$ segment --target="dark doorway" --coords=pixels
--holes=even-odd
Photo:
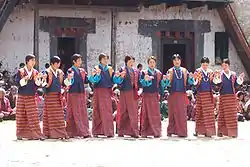
[[[57,53],[58,55],[61,59],[61,68],[64,72],[68,71],[66,70],[72,66],[71,60],[71,56],[75,53],[76,53],[76,39],[72,37],[59,37],[58,40],[58,48]]]
[[[162,72],[164,73],[168,72],[166,71],[171,68],[172,66],[173,68],[173,64],[171,59],[172,59],[173,54],[179,54],[181,56],[182,60],[182,66],[185,67],[186,67],[186,44],[164,44],[163,47],[163,64],[162,68],[163,66]]]

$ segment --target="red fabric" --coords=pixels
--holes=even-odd
[[[220,95],[219,109],[218,118],[218,132],[216,133],[231,137],[237,137],[238,135],[238,130],[237,111],[237,105],[236,98],[234,94],[229,94],[225,95]]]
[[[93,106],[92,125],[92,134],[95,135],[114,136],[114,127],[113,123],[112,106],[112,101],[111,99],[112,91],[111,89],[103,88],[95,88],[92,102]]]
[[[68,93],[67,102],[67,111],[66,130],[67,132],[70,137],[78,137],[76,136],[82,137],[86,137],[90,135],[89,126],[88,115],[86,103],[85,93]]]
[[[140,131],[141,136],[145,137],[149,136],[160,137],[161,135],[161,119],[159,102],[158,97],[158,93],[143,93],[141,116],[141,133]]]
[[[65,127],[64,115],[63,108],[60,96],[60,93],[54,92],[52,94],[52,92],[45,95],[45,100],[43,118],[43,132],[46,137],[55,139],[58,138],[66,138],[67,136],[66,130]]]
[[[195,114],[196,110],[195,112],[196,108],[196,105],[194,101],[190,101],[188,105],[187,106],[187,115],[189,119],[195,120],[195,116],[196,112]]]
[[[117,110],[116,119],[116,123],[119,127],[120,116],[121,112],[120,114],[120,103],[117,103]]]
[[[186,94],[181,92],[175,92],[171,94],[170,93],[168,100],[169,111],[168,115],[169,119],[169,125],[168,123],[167,134],[169,135],[173,135],[171,134],[177,135],[181,137],[186,137],[187,135],[187,111],[186,98]]]
[[[120,99],[119,103],[120,109],[119,114],[118,133],[120,135],[138,136],[139,135],[138,124],[138,111],[137,102],[135,99],[135,94],[133,90],[129,91],[121,91]]]
[[[202,92],[197,94],[197,98],[196,113],[196,119],[195,117],[196,123],[196,133],[199,134],[211,136],[216,135],[215,120],[214,109],[213,96],[211,92]]]
[[[187,96],[185,96],[185,101],[187,106],[189,104],[189,100]]]
[[[28,96],[18,95],[17,101],[16,118],[16,136],[19,138],[38,139],[42,137],[44,136],[42,135],[39,123],[37,106],[35,100],[35,96]]]
[[[35,96],[36,102],[36,104],[39,104],[42,98],[41,96]]]
[[[6,115],[11,115],[9,114],[13,113],[13,109],[11,108],[9,99],[5,97],[4,96],[4,100],[3,98],[0,102],[0,113],[4,113]]]

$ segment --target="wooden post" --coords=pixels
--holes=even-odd
[[[36,68],[39,69],[39,9],[37,4],[37,0],[33,0],[34,10],[34,29],[33,44],[33,53],[36,57]]]
[[[115,71],[116,67],[116,40],[117,24],[117,11],[114,9],[112,9],[111,12],[111,63]]]

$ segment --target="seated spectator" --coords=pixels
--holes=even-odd
[[[66,93],[64,89],[62,87],[61,92],[62,98],[62,102],[64,114],[64,119],[66,122],[67,110],[67,104]]]
[[[50,64],[48,63],[45,64],[45,69],[48,69],[50,66]]]
[[[44,104],[44,93],[43,89],[39,88],[38,90],[37,88],[37,96],[36,101],[38,109],[38,113],[39,119],[41,122],[43,119]]]
[[[243,111],[244,105],[243,101],[244,99],[244,93],[242,91],[238,91],[236,95],[237,97],[237,113],[238,111],[237,115],[238,121],[244,122],[245,119],[243,114],[244,110]]]
[[[15,86],[11,86],[11,87],[8,94],[5,96],[9,99],[11,107],[13,109],[17,108],[16,107],[17,98],[18,92],[18,88]]]
[[[250,120],[250,96],[248,92],[245,94],[244,100],[245,102],[243,115],[244,117],[247,121]]]
[[[214,101],[214,110],[215,118],[216,120],[218,115],[219,109],[219,103],[220,99],[219,101],[220,94],[215,93],[214,95],[213,93]]]
[[[1,86],[5,88],[5,90],[8,90],[11,86],[15,84],[14,78],[11,77],[9,71],[5,70],[2,72],[3,76],[4,86]]]
[[[16,114],[14,110],[11,108],[10,104],[9,99],[5,97],[6,93],[4,89],[2,88],[0,88],[0,119],[3,120],[15,120],[15,114]]]
[[[119,121],[119,118],[120,114],[118,110],[119,102],[120,91],[119,90],[116,86],[114,89],[113,87],[113,95],[111,96],[112,102],[113,116],[114,121],[116,120],[117,122],[117,118]]]
[[[167,100],[169,95],[168,91],[164,91],[164,94],[162,99],[161,100],[160,105],[161,119],[162,120],[163,120],[167,118],[168,118],[168,101]]]
[[[22,68],[26,67],[25,66],[25,63],[20,63],[19,65],[19,69]]]
[[[137,67],[138,72],[141,72],[143,67],[142,64],[138,64]]]
[[[195,103],[195,99],[193,94],[191,90],[190,92],[187,92],[188,99],[187,110],[187,119],[193,121],[195,121],[195,107],[196,107]]]

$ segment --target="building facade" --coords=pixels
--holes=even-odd
[[[38,58],[39,68],[44,69],[45,63],[49,62],[50,57],[56,55],[60,56],[66,68],[70,66],[70,58],[73,53],[80,53],[84,58],[84,66],[89,72],[98,62],[98,54],[104,52],[111,56],[111,64],[117,68],[123,66],[124,62],[124,56],[128,54],[136,57],[136,63],[141,63],[145,68],[147,63],[147,57],[153,55],[157,57],[158,61],[158,67],[164,72],[171,67],[171,55],[178,52],[182,57],[184,66],[192,71],[199,66],[200,59],[204,56],[210,57],[211,62],[211,66],[214,70],[220,68],[220,59],[230,57],[232,69],[238,73],[243,72],[247,73],[234,45],[231,39],[227,34],[222,20],[217,10],[206,5],[189,9],[187,4],[183,4],[175,6],[169,6],[165,4],[150,6],[148,7],[142,6],[130,8],[90,7],[91,8],[54,5],[37,5],[29,4],[17,5],[11,13],[6,22],[0,34],[0,48],[1,52],[0,59],[4,69],[14,72],[20,63],[24,61],[24,57],[29,53],[35,53]]]

